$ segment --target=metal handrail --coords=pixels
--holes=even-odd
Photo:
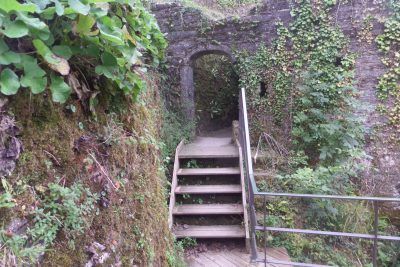
[[[378,235],[379,204],[382,202],[396,202],[400,203],[400,198],[375,197],[365,196],[348,196],[334,195],[312,194],[301,194],[281,192],[267,192],[259,191],[255,182],[251,155],[250,140],[245,91],[242,87],[239,98],[239,141],[242,148],[242,152],[245,163],[245,176],[248,193],[248,203],[250,227],[250,236],[251,258],[253,262],[262,262],[266,265],[267,263],[288,265],[295,266],[323,266],[321,265],[294,262],[290,262],[267,259],[266,251],[267,243],[266,232],[285,232],[301,234],[319,235],[356,238],[373,240],[373,250],[372,252],[373,266],[377,267],[378,240],[387,241],[400,241],[400,236],[394,236]],[[266,216],[266,201],[267,197],[283,197],[309,199],[328,199],[337,200],[360,201],[368,201],[373,203],[374,217],[374,221],[373,234],[366,234],[347,232],[340,232],[324,231],[304,229],[269,227],[265,226]],[[257,222],[254,201],[257,196],[263,197],[264,209],[264,225],[260,226]],[[264,234],[264,258],[259,259],[256,241],[256,231],[262,231]]]

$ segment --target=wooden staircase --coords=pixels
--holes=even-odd
[[[244,240],[249,238],[248,230],[245,189],[242,161],[239,143],[233,143],[229,131],[217,136],[199,137],[193,142],[189,144],[180,143],[176,150],[169,208],[169,225],[177,238],[189,237],[194,238],[240,238]],[[195,166],[189,166],[193,161]],[[202,203],[204,198],[206,203]]]

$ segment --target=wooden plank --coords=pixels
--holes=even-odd
[[[242,189],[240,185],[190,185],[188,186],[177,186],[175,192],[177,194],[220,194],[224,193],[228,194],[235,193],[241,193]]]
[[[249,266],[250,264],[250,257],[248,257],[248,254],[243,253],[245,252],[239,252],[235,250],[231,251],[224,251],[224,253],[225,255],[233,260],[238,263],[238,266]]]
[[[188,144],[183,147],[182,150],[179,155],[179,158],[183,159],[186,158],[237,158],[239,155],[237,148],[233,145],[227,146],[210,146],[208,147],[204,146],[200,146],[192,144]]]
[[[184,143],[184,141],[182,140],[177,147],[175,153],[174,165],[173,174],[171,185],[171,191],[170,196],[169,209],[168,224],[170,229],[172,228],[173,222],[173,207],[174,209],[176,199],[175,198],[175,193],[174,193],[178,182],[177,179],[177,173],[180,167],[179,164],[179,153]]]
[[[185,205],[178,205],[174,207],[173,211],[173,215],[215,215],[238,214],[243,214],[243,208],[242,204],[189,204]]]
[[[174,229],[173,232],[177,238],[187,237],[200,238],[245,238],[245,232],[243,227],[239,225],[216,225],[204,226],[190,225],[185,229]]]
[[[223,257],[223,255],[219,253],[215,252],[210,252],[212,253],[204,253],[203,255],[207,258],[211,260],[217,265],[223,267],[237,267],[237,265],[232,263],[232,262]]]
[[[193,176],[196,175],[196,176],[201,175],[239,175],[240,173],[240,169],[238,168],[232,167],[228,167],[226,168],[183,168],[178,170],[177,175]]]
[[[264,263],[250,263],[250,255],[241,249],[218,249],[216,250],[209,250],[205,252],[197,254],[196,256],[192,256],[187,265],[191,267],[200,266],[229,266],[242,267],[246,266],[251,267],[264,267]],[[272,248],[268,247],[267,250],[268,259],[273,259],[282,261],[286,261],[290,262],[290,258],[285,248]],[[269,263],[265,266],[272,267],[289,267],[292,265],[273,264]],[[263,251],[259,250],[259,256],[263,255]]]
[[[248,266],[250,261],[243,264],[243,262],[239,262],[235,259],[234,259],[229,255],[228,255],[225,253],[221,253],[221,256],[228,260],[229,261],[233,264],[234,264],[235,267],[239,267]]]

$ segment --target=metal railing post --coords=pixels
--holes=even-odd
[[[372,254],[373,260],[373,266],[375,267],[379,266],[377,264],[378,244],[378,230],[379,216],[378,203],[377,201],[373,201],[374,217],[374,231],[373,250],[373,256]]]
[[[268,263],[295,266],[323,266],[314,264],[294,262],[274,260],[274,259],[267,260],[267,232],[289,233],[315,235],[343,237],[355,238],[373,240],[372,255],[373,267],[378,267],[378,240],[400,242],[400,236],[378,235],[379,219],[379,208],[380,202],[393,202],[400,203],[400,198],[361,196],[328,195],[318,194],[306,194],[279,192],[262,192],[258,190],[256,182],[253,173],[248,123],[245,93],[243,87],[240,92],[239,115],[239,139],[240,144],[243,148],[242,152],[246,170],[245,174],[249,200],[250,217],[249,215],[250,226],[251,258],[252,262],[263,262],[265,267]],[[349,201],[366,201],[373,203],[374,221],[373,234],[369,234],[349,232],[339,232],[327,231],[304,229],[288,228],[270,227],[266,225],[267,214],[266,205],[267,197],[282,197],[306,199],[325,199]],[[264,222],[262,226],[257,222],[254,200],[256,196],[263,197],[264,209],[264,215],[263,213]],[[264,231],[264,259],[259,259],[256,241],[256,235],[257,231]]]
[[[266,196],[264,196],[263,201],[263,208],[264,206],[263,213],[263,217],[264,235],[264,266],[266,267],[267,265],[267,239],[266,222]]]

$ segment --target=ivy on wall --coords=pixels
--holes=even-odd
[[[329,12],[331,4],[326,1],[311,4],[311,1],[303,0],[291,9],[293,21],[287,28],[278,22],[277,29],[277,37],[270,48],[262,47],[255,56],[249,56],[244,53],[239,58],[239,71],[241,79],[241,84],[247,91],[249,95],[249,103],[255,123],[254,132],[265,130],[265,114],[269,114],[274,122],[275,126],[286,128],[285,132],[289,137],[293,149],[306,156],[307,160],[312,163],[330,164],[344,161],[361,145],[364,131],[359,120],[352,115],[357,102],[355,98],[357,91],[353,85],[355,56],[347,51],[347,41],[342,32],[330,23]],[[260,97],[259,86],[261,81],[267,85],[267,96]]]
[[[286,26],[281,23],[277,23],[277,36],[270,46],[263,46],[253,55],[242,51],[238,56],[238,69],[240,80],[240,86],[246,89],[248,110],[252,139],[257,141],[260,134],[266,133],[291,150],[289,154],[266,143],[260,154],[265,153],[267,159],[260,159],[255,168],[263,169],[264,175],[256,178],[258,187],[264,191],[287,192],[310,194],[320,194],[357,195],[362,181],[357,177],[363,167],[361,159],[366,156],[362,146],[366,129],[362,126],[361,115],[355,110],[362,110],[357,101],[358,91],[354,84],[355,78],[354,68],[356,56],[348,51],[348,41],[341,30],[336,26],[330,12],[336,1],[316,0],[297,0],[291,7],[292,22]],[[369,207],[363,203],[349,203],[326,200],[303,200],[281,198],[268,201],[267,205],[256,203],[256,209],[261,211],[267,208],[268,218],[259,219],[259,223],[275,227],[313,229],[343,232],[370,232],[372,228],[372,214]],[[337,266],[370,265],[372,260],[370,254],[371,244],[367,242],[288,234],[273,234],[268,237],[268,245],[287,248],[294,261],[320,263]],[[380,94],[389,96],[398,91],[399,33],[393,18],[386,23],[385,36],[377,38],[388,48],[385,53],[390,75],[383,76],[384,89]],[[399,251],[395,244],[379,244],[378,266],[396,266]],[[379,217],[382,232],[398,235],[398,231],[392,227],[388,218]],[[398,116],[399,110],[393,110],[392,114]],[[368,30],[370,21],[364,22]],[[257,145],[257,149],[262,146],[261,141]]]
[[[381,110],[385,112],[389,119],[389,123],[395,128],[395,135],[391,138],[395,138],[396,135],[400,134],[400,58],[400,1],[392,0],[388,3],[393,14],[385,21],[384,27],[385,27],[383,34],[379,35],[376,40],[379,50],[383,53],[382,62],[388,68],[387,72],[380,77],[377,88],[379,99],[385,102],[394,102],[389,107],[381,106]]]

